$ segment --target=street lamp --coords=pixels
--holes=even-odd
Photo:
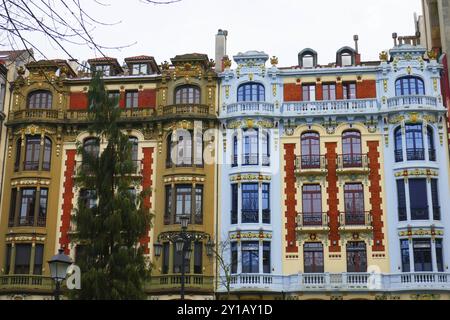
[[[159,243],[155,243],[154,245],[154,249],[155,255],[156,257],[160,257],[162,252],[162,244],[158,242]]]
[[[58,250],[59,253],[51,258],[48,262],[52,279],[54,280],[56,285],[55,293],[55,300],[60,300],[60,286],[62,281],[66,278],[67,274],[67,270],[69,266],[73,263],[72,259],[68,256],[64,254],[63,248]]]
[[[213,255],[214,242],[210,240],[205,244],[206,249],[206,253],[208,257],[212,257]]]

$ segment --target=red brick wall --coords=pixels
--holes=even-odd
[[[302,101],[302,93],[301,86],[294,83],[290,83],[288,84],[284,84],[284,101],[287,102],[291,102],[296,101],[294,102]]]
[[[369,191],[371,195],[370,202],[372,207],[372,211],[374,239],[373,251],[381,252],[385,250],[383,243],[384,238],[382,216],[383,216],[381,192],[382,192],[381,184],[380,165],[379,158],[380,160],[380,154],[378,150],[379,146],[379,141],[370,141],[367,143],[369,150],[369,156],[370,176],[369,174],[370,186]]]
[[[361,82],[357,82],[357,99],[376,98],[376,81],[374,80],[366,80]]]
[[[326,144],[327,153],[326,156],[328,164],[328,173],[327,178],[328,186],[327,190],[329,213],[330,231],[329,235],[330,245],[329,251],[333,253],[340,252],[341,250],[339,243],[340,238],[339,229],[339,214],[338,207],[339,203],[338,192],[338,179],[336,170],[337,168],[336,162],[337,156],[336,150],[337,148],[337,142],[327,143]],[[332,243],[336,240],[336,244]]]
[[[323,100],[323,88],[321,82],[320,84],[316,84],[316,100],[319,101]]]
[[[150,89],[148,90],[144,90],[141,92],[139,92],[139,97],[138,106],[141,108],[155,108],[156,106],[156,90]]]
[[[86,93],[82,92],[74,92],[70,93],[70,102],[69,106],[70,110],[86,110],[88,107],[88,97]]]
[[[154,148],[143,148],[144,159],[143,160],[143,181],[142,186],[144,190],[148,190],[152,188],[152,178],[153,172],[152,168],[154,159],[153,158],[154,152]],[[147,230],[146,236],[141,239],[140,243],[144,248],[145,254],[149,254],[150,252],[149,244],[150,242],[149,230]],[[153,208],[152,207],[151,200],[151,192],[144,200],[144,206],[149,209]]]
[[[285,202],[286,208],[286,214],[285,212],[286,222],[285,227],[287,232],[286,237],[286,253],[298,253],[298,248],[296,238],[296,207],[297,203],[296,196],[296,188],[295,165],[295,144],[285,144],[284,147],[285,153],[284,157],[285,163],[285,173],[286,175],[284,183],[285,183],[285,192],[286,198]]]
[[[70,254],[70,249],[69,247],[70,241],[68,233],[70,229],[71,215],[73,207],[72,202],[74,195],[73,190],[74,184],[74,180],[73,178],[75,169],[76,161],[75,163],[76,150],[66,150],[67,159],[65,165],[66,170],[64,174],[64,189],[62,209],[61,226],[60,228],[61,236],[59,240],[60,247],[65,249],[65,254]]]

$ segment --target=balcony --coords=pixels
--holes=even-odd
[[[52,294],[54,290],[54,281],[49,277],[30,275],[0,275],[0,293],[11,293],[18,292],[16,293],[35,292]]]
[[[209,106],[205,105],[191,104],[181,104],[179,105],[172,105],[164,106],[163,109],[163,115],[166,116],[205,116],[209,115]]]
[[[389,108],[395,108],[399,107],[408,108],[410,107],[415,109],[434,108],[438,108],[438,102],[437,98],[429,96],[399,96],[397,97],[389,98],[387,103]]]
[[[326,175],[328,171],[327,166],[328,165],[327,160],[325,156],[317,155],[313,155],[309,156],[300,156],[296,158],[295,167],[296,174],[300,176],[317,175]]]
[[[245,224],[258,224],[259,222],[259,210],[250,210],[242,209],[242,223]]]
[[[124,121],[125,120],[129,121],[138,120],[143,120],[151,118],[155,116],[155,108],[130,108],[128,109],[123,109],[120,116],[120,120]],[[70,122],[80,122],[84,123],[89,122],[89,112],[86,110],[69,110],[65,112],[65,120],[68,120]]]
[[[325,232],[329,232],[329,221],[327,212],[321,212],[319,213],[299,213],[297,217],[297,231],[300,232],[321,232],[321,231]]]
[[[21,110],[10,113],[8,119],[9,122],[26,122],[31,121],[29,122],[44,121],[56,121],[64,119],[64,113],[63,111],[48,109],[24,109],[26,110]]]
[[[337,158],[337,173],[348,174],[367,174],[370,172],[369,165],[368,154],[346,154],[344,155],[339,155]]]
[[[296,293],[307,292],[313,293],[336,292],[409,292],[431,291],[445,291],[450,290],[450,273],[414,273],[392,274],[352,273],[322,273],[320,274],[298,274],[287,276],[264,274],[250,274],[232,275],[231,282],[231,292],[251,291]],[[218,292],[225,293],[226,289],[222,286],[219,286]]]
[[[352,231],[350,232],[359,231],[369,231],[373,229],[372,224],[372,217],[371,212],[360,212],[354,211],[356,212],[341,212],[339,217],[340,229],[342,231]]]
[[[421,148],[417,148],[413,149],[408,149],[406,150],[407,156],[407,160],[410,161],[424,161],[425,159],[425,149]]]
[[[226,106],[226,111],[228,115],[236,114],[243,115],[256,114],[254,115],[263,114],[273,114],[275,109],[274,104],[265,102],[242,102],[230,104]]]
[[[287,115],[298,116],[314,116],[321,115],[319,116],[336,115],[344,115],[362,113],[360,114],[369,113],[376,113],[378,110],[378,104],[377,99],[356,99],[352,100],[345,100],[323,101],[294,102],[290,103],[283,103],[283,113]]]
[[[149,282],[145,287],[146,291],[175,291],[179,292],[181,285],[181,275],[162,275],[160,276],[152,276]],[[196,275],[185,275],[185,287],[187,291],[214,291],[214,277],[210,276]]]
[[[242,159],[242,165],[245,166],[250,166],[254,165],[255,166],[259,165],[259,154],[255,153],[256,154],[243,154]]]

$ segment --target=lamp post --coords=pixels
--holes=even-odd
[[[52,279],[55,281],[55,290],[54,294],[55,296],[55,300],[60,300],[60,286],[62,281],[66,278],[67,272],[67,268],[73,263],[71,258],[64,254],[64,249],[59,249],[58,254],[52,257],[48,262]]]
[[[175,249],[177,253],[181,255],[181,290],[180,292],[181,300],[185,300],[186,266],[186,261],[190,261],[192,253],[191,245],[193,241],[207,240],[209,241],[205,245],[207,249],[207,255],[210,256],[210,252],[209,248],[212,248],[212,243],[210,240],[210,235],[202,232],[187,232],[190,220],[190,216],[180,216],[181,232],[171,232],[160,234],[158,238],[158,242],[154,244],[154,253],[156,257],[161,257],[163,245],[162,247],[161,241],[167,241],[175,244]]]

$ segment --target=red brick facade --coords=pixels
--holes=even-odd
[[[337,142],[331,143],[326,143],[326,147],[327,151],[326,157],[328,164],[328,170],[327,181],[328,185],[327,194],[328,198],[329,218],[330,233],[329,234],[330,246],[329,251],[332,253],[340,252],[341,250],[339,243],[340,238],[339,229],[339,214],[338,205],[339,207],[338,188],[337,166],[336,162],[337,158],[336,148],[337,150]]]
[[[144,190],[151,190],[153,182],[152,180],[153,172],[153,162],[154,148],[144,148],[143,151],[144,156],[143,163],[143,181],[142,186]],[[140,243],[145,248],[145,255],[150,253],[149,243],[150,243],[149,229],[147,232],[147,236],[141,239]],[[153,208],[152,207],[151,198],[151,192],[144,200],[144,206],[149,209]]]
[[[75,160],[76,154],[76,150],[66,150],[67,159],[65,165],[66,170],[64,174],[64,189],[62,209],[61,226],[60,228],[61,236],[59,240],[60,247],[65,249],[65,254],[70,254],[70,250],[69,245],[70,243],[69,234],[71,218],[71,215],[73,207],[72,203],[74,195],[73,191],[74,183],[74,175],[76,162]]]
[[[372,208],[373,225],[374,239],[373,251],[381,252],[385,250],[383,243],[384,239],[383,228],[383,224],[382,217],[383,215],[381,194],[382,190],[381,185],[380,164],[379,160],[380,158],[380,154],[378,150],[379,146],[379,141],[370,141],[367,143],[369,150],[369,156],[370,176],[369,174],[370,186],[369,191],[371,196],[370,201]]]
[[[286,229],[286,253],[298,253],[298,248],[296,238],[296,207],[297,203],[296,196],[296,188],[295,165],[295,144],[285,144],[284,146],[285,156],[284,154],[285,166],[285,172],[286,176],[284,181],[285,189],[286,201],[285,199],[286,211],[285,215],[286,221],[285,227]]]
[[[70,110],[87,110],[88,106],[88,97],[87,93],[83,92],[74,92],[70,93],[70,102],[69,106]]]

